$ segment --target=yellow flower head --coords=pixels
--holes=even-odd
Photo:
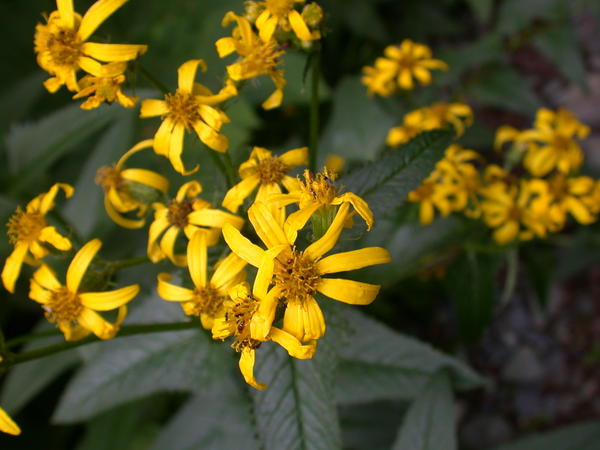
[[[281,194],[281,184],[290,192],[299,190],[299,180],[288,175],[289,171],[299,165],[304,165],[308,163],[308,148],[304,147],[290,150],[279,156],[273,156],[272,152],[264,148],[254,147],[249,159],[240,165],[239,172],[242,181],[233,187],[226,193],[222,206],[235,213],[246,198],[258,187],[256,201],[266,201],[270,194]]]
[[[4,410],[0,407],[0,431],[8,434],[15,435],[20,435],[21,431],[19,427]],[[1,362],[1,357],[0,360]]]
[[[595,196],[596,182],[591,178],[586,176],[572,177],[568,177],[564,174],[559,172],[550,177],[547,181],[549,190],[552,197],[551,215],[553,224],[551,231],[559,231],[564,225],[566,221],[566,216],[569,212],[580,224],[589,225],[597,220],[597,205]]]
[[[109,339],[115,336],[127,312],[126,304],[139,293],[139,285],[131,285],[115,290],[103,292],[81,292],[82,280],[90,264],[102,245],[100,239],[94,239],[86,244],[76,253],[67,270],[65,286],[61,284],[52,270],[45,263],[35,272],[30,284],[30,298],[41,304],[46,313],[46,318],[57,325],[64,335],[66,340],[78,340],[92,332],[101,339]],[[115,323],[109,323],[95,311],[108,311],[118,308],[118,316]]]
[[[439,171],[434,171],[418,188],[408,194],[407,200],[414,203],[419,203],[419,220],[422,225],[427,225],[434,221],[436,208],[445,217],[452,213],[454,209],[455,198],[457,197],[460,191],[456,184],[447,181]]]
[[[48,225],[45,216],[49,210],[53,209],[55,197],[62,188],[67,198],[72,196],[73,188],[68,184],[57,183],[46,193],[39,195],[29,202],[24,210],[19,207],[7,223],[9,240],[14,246],[14,250],[6,261],[1,275],[4,286],[8,291],[13,292],[15,283],[20,273],[23,262],[28,260],[31,254],[36,262],[48,254],[47,244],[59,250],[66,251],[72,249],[70,240],[58,233],[55,227]]]
[[[144,118],[158,116],[162,116],[162,122],[154,137],[154,148],[155,152],[168,158],[176,171],[182,174],[187,175],[196,171],[198,166],[189,171],[185,170],[181,157],[183,150],[184,135],[186,131],[194,130],[199,139],[210,148],[219,152],[226,152],[228,147],[228,138],[219,132],[223,124],[229,122],[229,118],[219,109],[212,106],[237,95],[237,90],[230,80],[217,94],[213,94],[207,87],[194,82],[198,66],[206,72],[206,65],[201,59],[187,61],[178,68],[178,88],[174,94],[166,94],[164,100],[148,99],[143,101],[141,106],[140,117]]]
[[[265,389],[266,385],[257,382],[254,376],[255,351],[264,341],[271,340],[283,346],[291,356],[300,359],[308,359],[313,357],[316,350],[316,343],[304,345],[296,338],[283,330],[272,327],[267,334],[260,339],[255,339],[251,334],[251,324],[263,299],[267,301],[273,294],[263,289],[257,289],[256,285],[251,293],[246,283],[235,285],[229,292],[230,298],[225,301],[222,314],[213,323],[212,334],[214,339],[225,339],[234,335],[234,341],[231,346],[234,350],[240,354],[239,368],[246,382],[257,389]]]
[[[251,324],[251,335],[253,339],[264,340],[270,331],[278,306],[284,307],[283,329],[304,343],[319,339],[325,333],[325,321],[321,310],[314,296],[318,292],[336,300],[351,304],[366,305],[374,301],[380,286],[345,279],[329,278],[324,275],[353,270],[390,261],[389,251],[379,247],[370,247],[324,257],[336,244],[348,218],[350,205],[342,203],[332,223],[323,236],[303,250],[298,249],[295,244],[298,232],[297,223],[289,218],[282,227],[273,216],[268,206],[262,203],[254,203],[247,213],[256,233],[267,248],[266,250],[252,243],[233,227],[228,225],[223,227],[223,235],[231,250],[259,270],[253,288],[264,294],[270,285],[274,286],[268,295],[263,296]]]
[[[391,147],[395,147],[407,142],[422,132],[427,130],[425,126],[426,121],[424,109],[417,109],[406,114],[403,119],[403,124],[399,126],[391,128],[388,133],[386,140],[386,144]]]
[[[144,149],[151,148],[154,142],[150,139],[138,143],[122,156],[114,166],[104,166],[98,170],[95,180],[96,184],[100,185],[104,191],[104,203],[107,214],[116,223],[124,227],[133,229],[143,227],[145,223],[145,218],[150,200],[142,201],[141,197],[146,196],[150,193],[154,194],[158,192],[166,193],[169,186],[168,180],[158,173],[144,169],[124,169],[123,165],[132,155]],[[139,219],[135,220],[125,217],[124,214],[136,211]]]
[[[54,77],[45,81],[44,85],[49,92],[56,92],[64,83],[70,91],[79,91],[80,87],[77,80],[77,73],[80,68],[91,74],[99,73],[101,65],[99,61],[106,62],[119,62],[132,60],[147,50],[147,45],[103,44],[86,41],[98,27],[127,0],[97,0],[82,17],[73,10],[73,0],[57,0],[57,10],[52,12],[48,18],[46,25],[40,24],[36,26],[34,41],[38,64]]]
[[[220,58],[225,57],[236,51],[241,58],[234,64],[227,66],[227,71],[231,80],[238,81],[254,78],[264,74],[270,76],[276,88],[269,98],[262,103],[263,109],[272,109],[280,106],[283,98],[283,89],[286,83],[282,70],[277,67],[281,64],[280,58],[284,52],[276,41],[270,38],[265,38],[257,36],[248,20],[229,11],[223,19],[223,26],[227,26],[233,21],[237,21],[237,26],[233,29],[232,36],[219,39],[215,44]]]
[[[247,16],[256,17],[255,24],[258,29],[261,39],[266,42],[272,38],[274,34],[278,31],[288,32],[292,31],[299,40],[303,41],[312,41],[320,38],[320,34],[318,30],[311,32],[310,28],[318,28],[323,16],[321,8],[314,3],[307,6],[301,15],[295,8],[297,4],[304,4],[306,0],[266,0],[264,1],[248,1],[246,6],[247,10]]]
[[[214,319],[222,315],[223,303],[227,297],[229,289],[245,280],[246,276],[244,269],[247,263],[236,255],[232,253],[217,263],[213,276],[208,281],[208,274],[207,243],[206,234],[202,232],[196,232],[190,241],[187,248],[187,259],[189,272],[194,285],[194,289],[189,289],[170,284],[171,275],[167,273],[161,273],[158,277],[158,293],[164,300],[180,302],[185,314],[192,316],[199,316],[203,327],[208,330],[212,328]]]
[[[186,254],[175,254],[175,246],[177,238],[182,231],[190,240],[198,230],[206,234],[207,246],[215,245],[220,236],[220,230],[226,222],[237,228],[241,228],[244,222],[242,218],[226,212],[212,208],[210,203],[197,197],[202,189],[200,184],[196,181],[191,181],[181,186],[176,195],[168,204],[154,203],[155,215],[154,220],[150,227],[147,251],[149,259],[155,263],[167,257],[175,264],[182,267],[186,266]]]
[[[273,194],[267,202],[276,207],[283,207],[297,202],[299,210],[291,214],[287,219],[297,230],[302,229],[309,219],[320,210],[326,216],[335,211],[335,206],[346,204],[352,205],[354,209],[365,221],[369,231],[373,224],[373,214],[366,202],[354,193],[347,193],[339,194],[335,181],[336,174],[325,168],[322,173],[313,174],[309,169],[304,171],[304,181],[300,180],[299,190],[285,194]],[[350,215],[347,219],[352,220]]]
[[[415,86],[414,79],[418,80],[423,86],[431,83],[431,70],[447,70],[447,64],[440,60],[432,58],[432,53],[428,46],[406,39],[399,45],[388,46],[384,51],[385,57],[380,57],[376,59],[374,67],[368,66],[364,67],[362,82],[367,86],[369,95],[377,94],[383,96],[391,96],[399,87],[404,90],[412,90]]]
[[[75,99],[89,97],[81,105],[81,109],[91,109],[99,107],[102,103],[106,102],[111,103],[117,100],[123,107],[130,108],[135,106],[138,98],[129,96],[123,93],[121,85],[125,82],[124,72],[126,68],[126,63],[117,62],[99,66],[97,70],[91,75],[87,75],[79,81],[80,91],[72,97]]]

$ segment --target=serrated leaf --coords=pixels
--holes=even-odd
[[[468,92],[472,99],[479,103],[512,111],[530,116],[534,115],[537,109],[541,107],[541,102],[537,96],[527,83],[515,70],[508,66],[499,64],[486,66],[468,86]]]
[[[457,449],[453,399],[449,379],[445,372],[439,372],[434,375],[421,393],[411,405],[405,417],[397,438],[392,448],[394,450],[437,450],[441,449],[448,450],[453,450]]]
[[[545,433],[537,433],[511,443],[497,447],[493,450],[562,450],[566,449],[571,450],[596,450],[600,441],[600,422],[594,421],[569,426],[553,431]]]
[[[333,97],[333,111],[319,142],[320,159],[324,161],[327,155],[333,153],[348,159],[364,161],[372,159],[384,144],[388,131],[399,118],[393,117],[381,108],[375,100],[367,96],[366,87],[362,85],[358,77],[347,77],[342,80],[336,88]]]
[[[114,406],[161,391],[175,391],[182,392],[209,388],[211,382],[220,377],[230,361],[225,348],[219,343],[212,342],[205,330],[188,330],[186,331],[155,333],[123,338],[96,344],[100,349],[92,360],[81,369],[72,380],[63,394],[53,417],[56,422],[66,423],[83,421]]]
[[[69,350],[14,366],[9,372],[3,387],[0,403],[2,407],[14,414],[21,410],[31,400],[47,386],[68,369],[76,365],[81,360],[75,350]],[[33,341],[23,347],[22,351],[28,351],[65,341],[62,335],[58,335]],[[45,320],[39,326],[35,327],[34,332],[39,332],[53,329]]]
[[[323,373],[315,359],[320,358],[319,354],[312,360],[298,360],[290,357],[285,350],[276,345],[266,344],[257,351],[256,379],[268,385],[267,390],[253,392],[255,417],[260,440],[266,450],[293,449],[301,449],[310,450],[314,449],[333,450],[341,448],[341,437],[336,409],[327,378],[330,374]]]
[[[483,379],[465,364],[454,358],[438,351],[429,345],[396,332],[384,325],[356,310],[345,308],[342,313],[346,321],[343,327],[344,336],[337,344],[340,361],[340,383],[336,383],[336,397],[339,403],[347,403],[396,398],[409,399],[418,394],[418,387],[424,385],[434,373],[444,368],[449,370],[453,386],[458,389],[467,389],[479,386],[483,383]],[[352,386],[361,387],[362,392],[355,392]],[[354,370],[344,372],[343,368],[353,368]]]
[[[422,133],[398,148],[389,150],[377,160],[345,176],[339,180],[339,185],[344,186],[346,191],[355,193],[365,199],[373,211],[377,220],[393,213],[397,208],[404,203],[409,192],[418,187],[421,183],[434,169],[437,162],[443,157],[445,149],[450,145],[453,139],[453,134],[449,131],[435,130]]]
[[[532,40],[537,49],[556,66],[558,70],[562,72],[565,77],[583,89],[587,89],[587,76],[580,48],[574,27],[571,23],[559,23],[544,31],[536,34]]]
[[[260,449],[253,423],[251,404],[251,398],[247,391],[250,387],[239,385],[244,381],[235,382],[231,376],[226,376],[214,383],[210,390],[204,390],[198,393],[182,407],[166,426],[150,448],[154,450],[193,450],[197,449],[210,450],[236,450],[242,447],[246,450]],[[240,378],[239,372],[234,375]]]

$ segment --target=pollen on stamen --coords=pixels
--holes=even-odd
[[[288,171],[290,169],[277,157],[270,157],[263,160],[258,164],[256,168],[257,172],[262,184],[267,184],[280,183]]]
[[[335,174],[331,173],[326,167],[322,173],[314,174],[307,169],[304,173],[304,181],[300,180],[300,187],[303,193],[309,196],[314,200],[324,204],[330,204],[338,193],[334,182],[335,178]]]
[[[188,303],[188,314],[193,315],[200,316],[201,314],[205,314],[211,317],[215,317],[221,308],[226,298],[218,292],[213,286],[209,285],[205,287],[197,287],[194,291],[194,299]]]
[[[178,89],[175,94],[166,94],[165,99],[168,110],[167,116],[172,119],[175,123],[182,124],[189,131],[193,128],[193,124],[197,122],[201,119],[199,112],[199,103],[192,94],[182,92]]]
[[[7,224],[9,241],[13,244],[17,243],[19,241],[24,241],[28,242],[37,240],[40,234],[41,230],[47,226],[47,223],[42,214],[36,213],[26,212],[19,206],[14,214],[10,218]]]
[[[188,215],[194,210],[193,205],[191,200],[187,199],[180,202],[172,199],[168,206],[168,211],[167,218],[170,224],[182,229],[188,224]]]
[[[249,325],[254,314],[258,308],[259,302],[251,296],[243,298],[239,298],[235,301],[228,300],[229,311],[226,316],[228,320],[234,328],[235,339],[231,346],[236,352],[240,352],[245,348],[256,349],[260,346],[262,342],[250,337],[250,329]]]
[[[274,283],[282,288],[282,297],[288,299],[303,300],[315,294],[318,283],[320,279],[320,275],[316,267],[315,262],[295,249],[288,253],[281,255],[278,259],[274,274]]]
[[[94,180],[96,184],[100,185],[104,191],[108,191],[111,188],[116,188],[122,186],[124,181],[121,176],[120,171],[113,166],[104,166],[99,168],[97,172]]]
[[[44,306],[46,316],[49,321],[54,323],[63,322],[73,323],[76,322],[83,308],[81,301],[77,294],[72,292],[66,286],[62,286],[53,292],[50,299]]]

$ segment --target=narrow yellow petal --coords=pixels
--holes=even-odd
[[[316,301],[313,297],[309,297],[302,300],[289,300],[284,314],[283,329],[290,333],[302,342],[308,342],[320,339],[324,334],[326,330],[326,324],[321,309]]]
[[[339,204],[346,202],[350,203],[367,224],[367,229],[370,230],[373,225],[373,214],[366,201],[360,197],[353,193],[345,193],[335,198],[332,202],[333,206]]]
[[[168,150],[168,157],[174,169],[182,175],[188,175],[199,169],[199,165],[190,171],[186,171],[181,157],[183,150],[185,128],[181,123],[176,123],[171,132]]]
[[[348,215],[349,205],[348,203],[342,203],[333,221],[327,231],[321,238],[310,245],[303,253],[314,261],[319,258],[329,251],[335,246],[344,227],[345,222]]]
[[[285,222],[284,227],[285,233],[289,242],[292,243],[296,240],[298,231],[305,227],[307,222],[315,212],[321,206],[320,203],[312,202],[305,207],[300,209],[289,215]]]
[[[312,35],[308,27],[299,12],[292,8],[288,15],[288,19],[292,28],[294,32],[298,38],[304,41],[308,41],[312,40]]]
[[[237,254],[241,258],[255,267],[260,267],[264,251],[259,247],[246,238],[234,227],[230,224],[224,224],[222,231],[223,235],[226,242],[233,252]]]
[[[1,407],[0,410],[0,431],[13,435],[20,435],[21,431],[19,427]]]
[[[188,222],[191,224],[200,226],[222,228],[227,223],[240,230],[243,225],[245,219],[220,210],[205,208],[193,212],[188,215]]]
[[[274,267],[274,259],[285,249],[290,247],[286,244],[282,244],[267,250],[263,255],[261,265],[259,266],[253,287],[253,296],[258,299],[261,299],[267,295],[267,292],[272,280]]]
[[[103,62],[110,62],[129,61],[146,52],[148,46],[142,45],[114,44],[106,44],[87,42],[82,45],[82,50],[84,54]]]
[[[53,226],[49,226],[42,229],[39,237],[39,241],[48,243],[55,247],[57,250],[67,251],[71,249],[72,245],[69,239],[59,234]]]
[[[211,284],[218,290],[223,290],[229,288],[231,283],[235,281],[235,280],[247,264],[247,262],[234,253],[230,253],[229,255],[220,261],[211,279]]]
[[[61,183],[57,183],[51,187],[47,193],[42,195],[40,204],[39,208],[39,212],[44,216],[48,211],[54,207],[54,200],[60,189],[64,192],[66,198],[69,198],[73,195],[74,191],[73,187],[67,184]]]
[[[36,282],[40,285],[46,289],[50,290],[54,290],[58,289],[62,286],[57,279],[56,276],[50,267],[43,263],[34,273],[33,277]]]
[[[308,165],[308,147],[303,147],[294,149],[288,151],[279,156],[278,155],[278,159],[285,164],[288,168],[293,168],[300,165]]]
[[[102,64],[95,60],[91,58],[85,56],[81,56],[78,60],[78,64],[80,68],[96,77],[103,77],[103,68]],[[74,96],[73,98],[78,98],[83,97],[81,90],[80,93]]]
[[[94,239],[87,243],[76,253],[67,270],[66,281],[67,288],[74,293],[78,291],[82,279],[88,267],[99,250],[101,249],[102,243],[99,239]]]
[[[107,311],[115,309],[125,304],[134,298],[139,292],[139,285],[131,285],[119,289],[103,292],[88,292],[79,294],[79,297],[83,305],[91,309],[98,311]]]
[[[58,322],[58,327],[64,335],[66,341],[76,341],[82,339],[90,334],[90,330],[78,324],[73,324],[63,321]]]
[[[168,282],[173,278],[170,274],[166,273],[160,273],[157,278],[158,282],[157,286],[157,290],[160,297],[165,300],[170,301],[183,302],[192,300],[194,297],[194,293],[192,290],[177,286]]]
[[[1,276],[4,287],[10,292],[14,294],[14,287],[20,273],[23,262],[27,253],[28,245],[26,242],[17,242],[13,251],[6,260],[3,268]]]
[[[155,172],[144,169],[126,169],[121,172],[121,177],[124,179],[146,185],[165,193],[168,191],[169,181],[164,177]]]
[[[199,182],[194,180],[195,181],[190,181],[183,184],[178,190],[176,197],[176,201],[180,202],[187,198],[191,198],[199,195],[202,191],[202,187]]]
[[[270,339],[285,348],[290,356],[299,359],[309,359],[313,357],[316,351],[316,342],[312,342],[304,346],[297,338],[281,329],[272,326],[270,336],[269,334]]]
[[[78,34],[81,40],[85,40],[112,14],[128,0],[98,0],[86,12],[82,19],[79,27]]]
[[[181,65],[178,70],[178,87],[180,91],[186,93],[191,94],[194,86],[194,82],[198,66],[200,66],[202,71],[206,71],[207,67],[205,63],[202,59],[193,59],[195,60],[190,60]]]
[[[182,267],[186,266],[186,255],[181,255],[175,254],[175,242],[180,232],[180,229],[172,225],[165,233],[162,238],[160,242],[160,248],[165,255],[176,265]]]
[[[230,37],[225,37],[216,41],[215,44],[219,57],[222,58],[234,52],[236,48],[234,39]]]
[[[82,327],[90,331],[100,339],[110,339],[114,337],[118,330],[118,327],[111,324],[103,318],[97,313],[88,308],[84,307],[77,320]]]
[[[46,304],[51,300],[53,296],[52,291],[43,288],[34,278],[30,279],[30,283],[29,298],[30,298],[41,304]]]
[[[257,382],[254,376],[255,350],[245,347],[242,351],[240,356],[239,365],[240,370],[246,382],[251,386],[257,389],[262,390],[266,389],[266,385],[261,383]]]
[[[162,100],[154,99],[146,99],[141,102],[140,117],[145,118],[157,116],[162,116],[168,112],[168,108],[166,102]]]
[[[228,141],[227,137],[217,132],[201,121],[196,121],[193,126],[200,140],[209,147],[214,150],[223,153],[227,151],[228,145]]]
[[[256,175],[251,175],[244,179],[227,191],[222,203],[223,207],[234,213],[236,213],[245,200],[260,183],[260,178]]]
[[[58,10],[60,14],[60,17],[64,23],[69,29],[73,30],[75,26],[75,17],[73,5],[73,0],[57,0],[56,2]]]
[[[336,254],[324,258],[317,263],[317,271],[321,274],[327,274],[348,271],[374,265],[387,263],[391,261],[390,253],[385,249],[381,247],[370,247]]]
[[[145,219],[136,220],[128,219],[120,215],[111,202],[108,196],[105,196],[104,201],[105,210],[110,218],[117,224],[125,228],[131,229],[135,229],[142,228],[145,224]]]
[[[259,309],[253,314],[250,324],[250,328],[251,338],[263,341],[267,340],[272,328],[272,324],[274,320],[282,290],[278,287],[274,287],[268,294],[263,295],[260,299]]]
[[[257,234],[264,243],[269,248],[275,247],[281,244],[288,244],[287,238],[282,228],[272,214],[268,207],[264,203],[258,202],[251,206],[248,212],[248,216]]]
[[[265,17],[267,19],[260,22],[260,27],[257,19],[257,27],[259,30],[259,35],[260,39],[264,42],[268,42],[272,37],[274,33],[277,26],[278,21],[276,17],[269,17],[264,15],[264,13],[258,18]]]
[[[380,286],[346,279],[338,279],[322,278],[317,286],[317,290],[323,294],[331,298],[345,303],[357,305],[366,305],[371,303],[375,298],[380,290]]]
[[[188,244],[187,251],[187,259],[190,275],[196,287],[206,287],[207,279],[207,243],[206,234],[202,231],[196,231]]]

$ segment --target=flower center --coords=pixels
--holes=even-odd
[[[430,181],[424,181],[422,185],[420,186],[414,191],[416,196],[419,200],[424,200],[429,198],[433,195],[435,188],[434,190],[435,183],[434,183]]]
[[[178,124],[183,124],[188,131],[192,129],[194,124],[201,119],[199,112],[200,104],[192,94],[182,92],[178,89],[175,94],[165,94],[165,100],[169,111],[167,114],[170,118]]]
[[[31,242],[36,241],[39,237],[41,230],[47,226],[47,223],[42,214],[35,212],[34,213],[26,212],[19,206],[14,214],[10,218],[7,224],[9,240],[13,245],[20,241],[23,242]]]
[[[234,330],[235,340],[231,346],[236,352],[240,352],[245,348],[256,349],[261,345],[261,341],[250,338],[250,322],[254,314],[258,308],[259,302],[252,297],[247,297],[229,301],[229,309],[226,314],[226,320],[235,324],[235,332]]]
[[[104,166],[99,168],[96,174],[95,179],[95,183],[102,187],[105,192],[112,188],[123,187],[124,181],[121,176],[120,171],[113,166]]]
[[[563,136],[559,134],[555,134],[557,135],[554,135],[551,141],[551,147],[556,151],[564,151],[568,150],[572,141],[569,137]]]
[[[211,317],[215,317],[221,308],[225,299],[225,297],[220,294],[219,291],[210,285],[203,287],[197,287],[194,291],[194,299],[190,302],[191,306],[190,310],[192,314],[198,316],[201,314],[206,314]]]
[[[564,198],[568,195],[568,187],[566,177],[562,175],[557,175],[549,180],[549,184],[550,190],[555,198],[558,200],[562,200]]]
[[[514,206],[509,209],[508,214],[508,219],[511,220],[516,221],[520,221],[522,216],[521,210],[518,207]]]
[[[331,174],[326,167],[323,173],[314,174],[308,170],[305,170],[304,175],[305,181],[300,181],[300,187],[303,194],[313,200],[325,205],[328,205],[332,202],[336,195],[336,189],[334,181],[335,175]]]
[[[271,14],[279,18],[283,18],[286,17],[293,7],[294,0],[266,0],[266,5],[267,9],[271,12]]]
[[[66,67],[77,67],[79,58],[82,54],[82,41],[77,35],[76,31],[71,29],[59,27],[50,22],[48,26],[40,26],[36,31],[36,40],[39,44],[38,51],[48,51],[54,65]]]
[[[55,323],[59,321],[63,321],[71,323],[76,322],[83,308],[79,296],[75,293],[71,292],[67,287],[61,285],[61,287],[53,291],[50,300],[44,306],[48,320]]]
[[[180,202],[176,200],[171,200],[168,206],[168,211],[167,218],[170,223],[175,226],[182,229],[188,224],[188,220],[187,216],[193,211],[193,204],[192,200],[187,199]]]
[[[259,162],[256,168],[262,184],[280,183],[283,178],[287,172],[288,168],[279,158],[275,157],[270,157]]]
[[[243,62],[246,67],[246,72],[260,74],[268,74],[281,62],[277,59],[284,53],[276,42],[272,40],[265,43],[261,41],[252,44],[244,58]]]
[[[282,288],[282,297],[289,299],[303,300],[315,294],[320,275],[314,262],[293,248],[289,253],[282,254],[278,259],[274,274],[274,283]]]

